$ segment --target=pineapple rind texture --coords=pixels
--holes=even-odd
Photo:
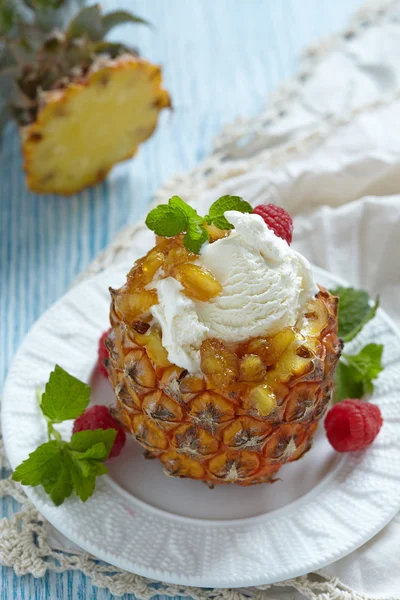
[[[175,264],[191,263],[193,256],[183,246],[179,237],[159,240],[156,247],[134,265],[124,286],[118,290],[113,290],[110,317],[112,329],[107,341],[110,355],[108,362],[109,377],[116,394],[115,416],[146,450],[146,455],[159,458],[167,475],[183,477],[206,481],[210,485],[232,483],[245,486],[276,481],[278,472],[282,465],[300,459],[310,448],[318,422],[325,414],[331,395],[333,374],[341,351],[341,343],[337,334],[337,299],[321,287],[319,294],[306,308],[304,317],[296,327],[284,329],[274,337],[256,338],[234,345],[215,339],[204,339],[201,348],[201,375],[194,375],[175,365],[169,363],[162,346],[161,330],[151,323],[148,294],[149,272],[154,274],[155,262],[166,272]],[[204,288],[205,273],[199,275],[199,287],[196,291],[196,278],[192,278],[185,292],[196,297]]]
[[[76,81],[59,90],[43,92],[42,105],[35,122],[21,129],[22,145],[27,184],[32,191],[43,193],[73,194],[104,179],[113,165],[134,155],[140,143],[149,138],[156,128],[159,112],[164,108],[172,106],[167,91],[161,87],[161,71],[159,67],[141,59],[128,55],[124,55],[116,59],[111,59],[98,70],[92,70],[85,79]]]

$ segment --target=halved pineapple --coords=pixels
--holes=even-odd
[[[187,294],[196,299],[208,297],[217,289],[212,277],[192,262],[195,256],[183,247],[181,236],[169,239],[160,238],[155,248],[135,265],[129,274],[127,284],[113,294],[110,318],[113,329],[106,343],[110,351],[109,374],[117,396],[116,416],[145,448],[148,456],[158,457],[168,475],[204,480],[209,484],[235,483],[243,486],[274,481],[282,464],[299,459],[310,448],[318,420],[323,416],[331,395],[333,372],[341,351],[341,344],[337,334],[337,302],[324,288],[305,310],[305,315],[299,326],[284,329],[273,337],[257,337],[235,345],[213,338],[204,340],[200,349],[202,374],[192,374],[177,365],[170,364],[163,350],[159,326],[150,323],[149,308],[156,299],[148,296],[146,268],[153,274],[161,267],[163,274],[180,278]]]
[[[80,78],[63,88],[42,92],[41,103],[42,107],[33,123],[21,129],[22,143],[28,187],[35,192],[48,193],[73,194],[88,186],[102,181],[114,164],[133,156],[141,143],[151,136],[156,127],[160,110],[171,105],[168,93],[161,86],[161,72],[159,67],[131,55],[126,54],[114,59],[110,59],[104,66],[92,71],[84,79]]]

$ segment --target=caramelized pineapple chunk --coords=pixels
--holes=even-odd
[[[190,298],[206,302],[213,298],[222,292],[222,286],[216,279],[213,274],[209,270],[191,263],[184,263],[176,265],[171,273],[182,285],[184,289],[184,293]]]
[[[261,359],[258,355],[254,354],[246,354],[242,359],[240,365],[240,381],[256,382],[260,381],[264,378],[266,373],[266,369]]]
[[[301,333],[306,337],[312,337],[314,336],[319,337],[329,324],[329,312],[324,302],[320,298],[316,298],[308,303],[304,317],[304,323],[301,329]]]
[[[269,366],[275,365],[280,359],[285,351],[293,342],[296,338],[296,334],[294,330],[288,327],[289,328],[285,328],[272,338],[267,338],[268,346],[268,351],[267,355],[265,359],[265,364]]]
[[[115,309],[117,314],[128,323],[131,323],[137,319],[142,315],[148,312],[152,306],[158,302],[157,292],[154,290],[148,290],[144,289],[140,291],[135,291],[131,292],[127,289],[122,288],[117,291],[109,289],[113,297]]]
[[[222,230],[217,227],[213,224],[204,224],[204,227],[207,231],[210,237],[210,242],[213,242],[219,239],[229,236],[230,232],[229,230]]]
[[[174,246],[170,249],[164,262],[164,270],[166,276],[172,275],[172,273],[175,267],[183,263],[188,263],[197,259],[197,255],[191,252],[182,244]]]
[[[207,339],[202,343],[200,351],[201,353],[201,367],[202,373],[206,375],[208,380],[212,386],[218,388],[228,386],[238,379],[239,375],[239,360],[235,353],[226,347],[221,341],[214,339]]]
[[[143,334],[134,333],[134,338],[137,343],[145,347],[147,354],[152,362],[157,367],[166,367],[171,364],[168,359],[168,353],[162,344],[161,332],[158,328],[154,327],[147,333]]]
[[[148,254],[142,266],[142,271],[145,276],[146,280],[146,284],[151,282],[154,276],[158,270],[162,267],[164,260],[164,253],[154,250]]]
[[[247,344],[246,342],[239,347],[242,354],[254,354],[260,357],[264,365],[268,366],[269,352],[269,344],[268,339],[260,337],[252,338]]]

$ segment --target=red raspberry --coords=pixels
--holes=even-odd
[[[269,228],[274,231],[275,234],[286,241],[290,245],[292,241],[293,223],[292,219],[288,213],[282,208],[273,204],[264,205],[260,205],[254,208],[253,213],[261,216]]]
[[[346,452],[364,449],[372,443],[380,431],[383,421],[379,407],[373,404],[357,399],[346,399],[333,407],[328,413],[325,420],[325,427],[328,439],[335,450],[339,452]]]
[[[108,373],[105,365],[105,361],[109,358],[109,353],[107,348],[105,344],[105,340],[111,330],[111,328],[103,333],[99,341],[98,348],[98,352],[97,367],[101,373],[104,377],[108,378]]]
[[[119,423],[114,418],[107,407],[103,405],[97,405],[87,408],[86,411],[75,420],[73,428],[73,433],[86,430],[107,429],[114,429],[118,431],[109,457],[115,457],[119,455],[123,448],[126,440],[126,436],[124,431]]]

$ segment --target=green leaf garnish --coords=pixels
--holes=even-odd
[[[361,398],[366,394],[372,393],[374,388],[373,382],[383,369],[382,362],[383,345],[380,344],[370,343],[363,348],[357,355],[351,355],[344,353],[336,371],[336,380],[335,403],[347,398]]]
[[[13,480],[21,482],[24,485],[36,486],[50,479],[53,473],[59,469],[61,457],[60,458],[61,447],[58,441],[53,440],[39,446],[36,450],[29,454],[29,458],[22,462],[15,470],[13,474]]]
[[[224,216],[225,211],[234,210],[244,213],[252,213],[253,209],[249,203],[238,196],[225,195],[221,197],[210,206],[209,213],[205,218],[208,223],[212,223],[217,227],[224,230],[232,229],[233,227]]]
[[[112,448],[117,433],[115,429],[109,429],[105,430],[101,429],[95,430],[87,430],[75,433],[72,437],[70,443],[70,448],[75,451],[80,452],[84,455],[98,444],[102,444],[105,451],[104,459],[108,458]]]
[[[345,343],[355,338],[367,322],[371,320],[375,315],[379,304],[379,296],[377,297],[373,306],[370,305],[370,300],[367,292],[350,287],[349,288],[339,287],[330,292],[339,297],[339,316],[338,320],[339,324],[339,335]]]
[[[238,196],[231,196],[227,195],[220,198],[210,206],[209,214],[205,217],[201,217],[191,206],[186,203],[178,196],[173,196],[167,205],[159,205],[149,213],[146,219],[146,225],[159,236],[170,237],[185,233],[184,238],[184,244],[187,249],[197,254],[199,253],[202,245],[209,240],[209,234],[204,224],[213,224],[217,227],[224,230],[232,229],[232,225],[227,220],[224,216],[224,212],[230,210],[235,210],[244,213],[248,213],[253,211],[251,205]]]
[[[59,423],[65,420],[74,419],[84,412],[89,402],[90,394],[90,387],[69,374],[63,369],[57,365],[51,374],[41,400],[41,408],[44,415],[54,423]]]
[[[176,236],[187,229],[188,223],[188,216],[185,207],[181,204],[185,204],[178,196],[174,196],[169,201],[168,205],[160,205],[148,213],[146,220],[146,224],[148,228],[155,232],[156,235],[168,237]]]
[[[94,493],[96,478],[108,472],[104,463],[110,455],[117,433],[114,428],[81,431],[72,435],[70,442],[63,441],[59,432],[54,428],[54,424],[77,417],[84,412],[89,401],[90,387],[69,374],[57,365],[50,375],[44,394],[38,394],[39,405],[47,421],[49,441],[44,443],[29,455],[15,470],[12,478],[24,485],[36,486],[41,485],[50,496],[56,506],[60,505],[74,491],[84,502]]]

